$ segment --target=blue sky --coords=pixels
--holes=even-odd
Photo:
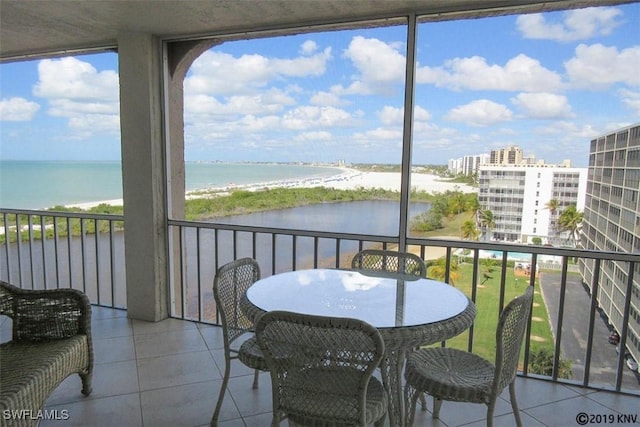
[[[640,3],[627,5],[540,14],[420,24],[418,34],[413,162],[417,164],[445,164],[450,159],[514,145],[550,164],[571,158],[574,166],[587,166],[590,139],[614,129],[640,122]],[[339,160],[357,163],[400,163],[401,155],[406,26],[316,33],[265,39],[230,42],[214,47],[195,61],[185,81],[185,156],[188,160],[333,162]],[[117,53],[106,53],[0,65],[0,159],[56,160],[65,159],[118,160],[120,156]]]

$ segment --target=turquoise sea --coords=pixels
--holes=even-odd
[[[19,209],[40,209],[54,206],[122,199],[121,162],[112,161],[0,161],[0,207]],[[294,180],[315,177],[321,178],[338,174],[339,170],[335,168],[288,164],[216,163],[211,162],[186,162],[186,191],[215,187],[223,187],[231,185],[245,185],[284,180]]]

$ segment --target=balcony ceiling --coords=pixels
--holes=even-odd
[[[293,27],[302,28],[319,24],[335,24],[404,15],[414,12],[419,15],[434,15],[438,20],[450,13],[465,16],[505,13],[505,9],[521,12],[574,8],[595,5],[626,3],[630,1],[610,0],[575,1],[563,0],[540,1],[528,0],[320,0],[164,0],[139,0],[135,1],[103,0],[86,1],[82,0],[0,0],[0,60],[7,61],[36,57],[52,56],[88,50],[115,48],[118,33],[131,31],[150,33],[162,38],[172,40],[198,38],[223,34],[241,34],[246,32],[274,30]]]

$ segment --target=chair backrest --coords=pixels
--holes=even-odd
[[[319,422],[328,419],[333,423],[364,426],[367,388],[370,380],[384,353],[384,343],[378,330],[366,322],[355,319],[306,315],[283,311],[272,311],[264,314],[258,321],[256,327],[256,336],[271,374],[272,382],[273,413],[315,419]],[[327,418],[319,418],[317,413],[326,413]],[[348,419],[335,418],[350,414]],[[322,379],[324,387],[318,383],[318,378]]]
[[[496,333],[496,345],[495,376],[493,384],[492,394],[496,396],[508,385],[512,382],[515,377],[524,335],[530,314],[532,305],[534,291],[533,286],[528,286],[525,292],[511,301],[501,312]]]
[[[214,280],[213,291],[216,307],[220,315],[220,320],[222,324],[225,342],[225,347],[227,347],[237,338],[247,332],[253,331],[254,327],[253,323],[242,311],[240,307],[240,301],[247,289],[260,278],[260,270],[258,262],[251,258],[243,258],[228,263],[219,268],[216,273]]]
[[[365,249],[356,254],[352,260],[351,266],[353,269],[390,272],[405,275],[425,278],[427,270],[426,265],[420,257],[411,253],[385,250],[369,249]]]

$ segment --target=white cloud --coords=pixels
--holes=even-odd
[[[198,113],[191,112],[189,116],[185,115],[185,119],[189,117],[185,133],[188,141],[194,140],[229,139],[230,141],[255,139],[259,144],[264,143],[268,133],[275,131],[280,134],[288,134],[287,131],[304,131],[307,136],[315,135],[315,140],[323,140],[323,135],[330,135],[323,130],[341,127],[345,128],[353,126],[356,120],[349,112],[333,107],[306,106],[294,108],[282,114],[243,114],[235,109],[231,109],[225,104],[220,104],[214,97],[199,95],[191,98],[199,108]],[[208,112],[209,107],[218,112],[214,115]],[[292,140],[295,138],[286,137]]]
[[[234,139],[238,140],[237,135],[243,133],[261,132],[280,129],[281,127],[281,120],[280,116],[272,115],[264,116],[246,115],[236,122],[230,123],[230,132]],[[261,134],[258,138],[265,138]]]
[[[393,94],[393,86],[404,81],[405,63],[405,58],[396,45],[388,44],[378,39],[355,36],[344,53],[344,57],[350,59],[354,66],[358,70],[358,74],[353,77],[353,82],[345,91],[346,93],[363,95],[376,94]]]
[[[481,127],[512,120],[513,113],[505,106],[486,99],[480,99],[455,108],[449,111],[445,117],[448,121],[461,122],[473,126]]]
[[[111,133],[120,128],[119,117],[118,115],[108,114],[82,114],[69,118],[69,127],[75,131],[75,135],[72,135],[72,139],[86,139],[91,137],[96,134],[103,133]]]
[[[564,140],[572,141],[578,139],[582,144],[601,133],[588,124],[581,124],[574,121],[556,121],[535,129],[535,133],[541,135],[556,135]]]
[[[40,108],[40,104],[33,102],[21,97],[12,97],[12,98],[0,100],[0,121],[30,121],[35,115]]]
[[[377,112],[377,116],[381,123],[385,125],[402,126],[404,119],[404,108],[400,107],[385,106],[382,110]],[[431,114],[427,110],[417,105],[414,109],[414,122],[423,121],[429,121],[431,118]]]
[[[522,93],[511,99],[512,103],[520,109],[527,118],[540,119],[551,119],[570,118],[574,116],[571,110],[571,107],[566,96],[548,93]]]
[[[625,105],[635,113],[635,115],[640,116],[640,92],[636,92],[628,90],[623,89],[618,92],[624,105]]]
[[[455,90],[485,90],[524,91],[531,92],[540,91],[553,92],[562,88],[562,83],[560,75],[543,67],[539,61],[524,54],[521,54],[509,60],[504,66],[495,64],[491,65],[487,63],[486,59],[478,56],[463,58],[456,58],[446,61],[442,67],[419,67],[417,71],[417,82],[424,84],[434,84],[438,87],[443,87]]]
[[[119,118],[119,81],[117,73],[113,70],[98,71],[92,64],[73,57],[41,60],[38,64],[39,81],[33,87],[34,95],[47,99],[49,106],[48,113],[55,117],[67,118],[69,127],[76,132],[71,138],[82,139],[88,138],[97,133],[118,132],[120,127]]]
[[[118,104],[110,103],[102,103],[98,101],[87,101],[68,99],[49,99],[50,107],[48,111],[50,115],[58,117],[71,117],[71,118],[83,115],[91,115],[95,114],[102,115],[112,115],[116,117],[118,116]]]
[[[306,40],[308,41],[303,42],[300,48],[300,53],[304,55],[309,55],[318,50],[318,46],[316,42],[311,40]]]
[[[290,105],[295,104],[293,99],[278,91],[271,91],[253,96],[229,96],[226,108],[232,112],[248,114],[272,114],[283,110],[285,105]]]
[[[518,17],[516,23],[518,29],[526,39],[537,39],[554,40],[562,42],[567,42],[587,39],[598,36],[605,36],[611,34],[613,30],[622,23],[617,19],[623,14],[621,10],[613,8],[601,7],[599,8],[589,8],[573,10],[566,12],[560,15],[564,21],[555,23],[547,21],[546,15],[538,14],[522,15]]]
[[[275,80],[284,77],[301,77],[320,76],[325,72],[327,63],[331,57],[331,48],[327,48],[322,52],[309,56],[304,56],[291,59],[270,58],[259,54],[248,54],[238,57],[218,51],[214,48],[202,54],[193,64],[184,84],[186,94],[213,94],[218,95],[255,93],[258,89],[263,88]]]
[[[106,102],[117,102],[119,98],[119,90],[118,75],[112,70],[97,71],[93,65],[73,57],[67,57],[59,59],[48,59],[40,61],[38,65],[39,80],[33,88],[34,95],[50,99],[60,99],[90,100]]]
[[[230,117],[237,117],[243,115],[266,115],[279,113],[284,110],[285,106],[295,104],[295,100],[287,94],[277,89],[271,89],[263,92],[252,95],[241,95],[231,96],[227,98],[222,102],[215,97],[210,95],[200,94],[185,95],[184,100],[185,115],[185,120],[193,122],[203,120],[229,120]]]
[[[300,130],[327,127],[345,127],[353,124],[353,119],[349,112],[344,110],[331,107],[303,106],[291,110],[284,114],[282,118],[282,126],[286,129]]]
[[[295,141],[304,142],[314,142],[318,141],[329,142],[333,140],[334,136],[330,132],[324,131],[312,131],[310,132],[304,132],[300,133],[293,138]]]
[[[403,122],[404,112],[404,108],[398,108],[390,106],[385,106],[382,110],[377,112],[378,118],[383,125],[387,125],[402,126]]]
[[[372,146],[374,141],[396,141],[397,145],[401,147],[403,135],[402,129],[380,127],[375,129],[369,130],[365,132],[360,132],[354,133],[353,138],[362,141],[368,141]]]
[[[640,46],[630,47],[620,51],[615,47],[608,47],[601,44],[587,45],[581,44],[575,48],[575,56],[564,63],[566,71],[574,87],[595,89],[604,88],[615,83],[621,83],[640,88]]]
[[[427,110],[417,105],[414,109],[414,120],[417,121],[428,121],[432,119],[431,113]]]
[[[333,107],[349,105],[350,103],[341,98],[339,94],[333,92],[321,91],[311,96],[310,101],[311,105],[324,106],[335,106]]]

